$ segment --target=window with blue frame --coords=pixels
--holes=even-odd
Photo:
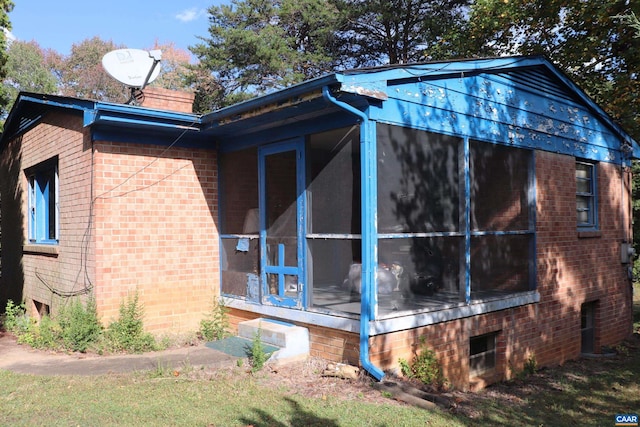
[[[43,244],[58,244],[59,220],[58,197],[58,178],[57,157],[30,169],[26,173],[28,181],[28,238],[30,243]]]
[[[594,229],[598,228],[596,187],[597,177],[597,171],[596,164],[583,161],[576,161],[576,199],[577,221],[578,228],[583,229]]]

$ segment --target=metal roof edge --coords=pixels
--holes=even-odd
[[[206,127],[215,122],[222,121],[230,117],[260,108],[264,106],[281,102],[286,100],[321,88],[325,86],[340,83],[342,80],[340,73],[332,73],[302,82],[274,92],[256,97],[206,114],[202,116],[202,124]]]
[[[103,124],[126,122],[135,125],[148,125],[160,128],[171,128],[199,130],[201,118],[198,114],[155,109],[144,107],[90,100],[72,97],[25,92],[20,92],[5,122],[5,130],[0,138],[0,146],[4,144],[6,139],[14,136],[26,130],[40,119],[42,115],[37,115],[23,124],[22,119],[26,117],[29,105],[39,105],[45,107],[61,108],[81,112],[83,116],[83,126],[90,126],[98,123]]]

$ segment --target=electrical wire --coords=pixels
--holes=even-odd
[[[36,269],[35,274],[39,281],[53,294],[66,299],[90,294],[93,290],[94,286],[89,268],[90,243],[94,224],[94,211],[96,201],[124,197],[132,193],[145,190],[154,186],[166,180],[189,165],[184,165],[174,170],[170,173],[152,183],[113,195],[107,197],[106,195],[120,188],[132,179],[143,172],[154,164],[161,158],[182,139],[189,129],[185,128],[167,147],[152,160],[143,167],[132,174],[120,183],[98,195],[94,197],[94,190],[95,152],[92,140],[91,157],[90,180],[90,194],[91,200],[89,206],[88,222],[82,237],[80,248],[80,267],[77,273],[71,291],[67,291],[61,290],[53,286],[44,278],[40,272]],[[80,278],[83,274],[82,289],[76,290],[76,286],[80,283]],[[190,127],[196,124],[198,120],[194,120],[189,126]]]

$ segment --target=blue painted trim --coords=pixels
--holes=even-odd
[[[464,246],[464,301],[467,305],[471,303],[471,279],[470,275],[471,269],[471,209],[470,196],[471,192],[470,175],[470,140],[468,137],[463,139],[463,160],[462,164],[463,168],[464,186]]]
[[[284,126],[278,126],[274,128],[269,128],[268,132],[262,131],[253,131],[251,127],[243,126],[234,131],[231,131],[227,134],[216,136],[215,139],[219,144],[220,152],[226,152],[235,151],[259,145],[290,139],[301,136],[330,130],[355,124],[354,118],[350,115],[340,114],[340,112],[330,112],[332,113],[317,117],[311,120],[297,120]],[[241,138],[237,137],[242,134]]]
[[[341,82],[341,76],[337,74],[329,74],[294,85],[279,91],[248,100],[207,114],[202,117],[203,130],[220,128],[224,126],[236,116],[241,115],[250,111],[263,108],[267,105],[272,104],[276,105],[290,99],[306,94],[315,90],[320,90],[326,86],[335,84]]]
[[[361,122],[360,138],[361,154],[361,189],[362,211],[361,215],[362,223],[362,285],[361,304],[359,344],[360,361],[363,367],[375,378],[380,381],[384,378],[385,374],[380,368],[373,365],[370,359],[369,350],[369,342],[370,320],[375,318],[375,311],[377,307],[377,295],[375,275],[377,259],[377,198],[376,155],[375,122],[370,122],[367,114],[344,102],[338,100],[330,93],[330,89],[326,86],[322,88],[325,99],[359,118]]]
[[[470,235],[475,237],[480,236],[494,236],[515,235],[527,235],[535,233],[531,230],[510,230],[504,231],[470,231]]]
[[[461,237],[465,234],[461,232],[423,232],[419,233],[378,233],[378,240],[385,239],[395,239],[418,238],[443,237]]]
[[[608,147],[603,141],[598,145],[585,141],[573,139],[571,134],[555,134],[544,132],[535,128],[515,125],[510,123],[484,119],[463,110],[455,109],[452,105],[448,105],[446,109],[440,107],[407,102],[389,98],[385,103],[384,116],[375,117],[378,122],[410,127],[415,129],[426,130],[432,132],[461,137],[471,136],[478,140],[503,144],[528,149],[536,149],[618,164],[622,163],[622,153],[618,147]],[[552,128],[559,129],[569,129],[570,127],[551,117],[544,117],[555,124]],[[605,141],[606,137],[601,135],[600,140]]]
[[[142,144],[164,146],[170,145],[183,148],[214,149],[216,148],[214,141],[204,141],[202,135],[191,132],[185,133],[176,128],[170,129],[166,128],[160,129],[145,126],[145,127],[140,126],[133,128],[105,126],[97,125],[90,128],[92,141],[124,142],[130,144]]]
[[[294,139],[258,147],[259,197],[260,225],[260,254],[262,291],[264,301],[274,305],[289,307],[306,308],[307,300],[306,271],[304,267],[305,263],[306,246],[304,241],[305,225],[304,218],[305,214],[305,198],[304,185],[305,181],[304,166],[304,139],[299,137]],[[266,239],[267,235],[266,218],[265,214],[267,205],[266,182],[265,178],[266,168],[265,156],[289,151],[295,152],[296,160],[296,204],[297,214],[296,221],[297,243],[296,249],[297,255],[297,266],[285,266],[285,248],[283,244],[278,244],[278,258],[277,265],[268,265]],[[294,298],[285,296],[285,275],[294,275],[298,277],[298,297]],[[278,295],[269,294],[267,274],[276,274],[278,278]]]

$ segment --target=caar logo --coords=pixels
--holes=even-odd
[[[615,415],[615,426],[639,426],[639,418],[637,414],[619,414]]]

